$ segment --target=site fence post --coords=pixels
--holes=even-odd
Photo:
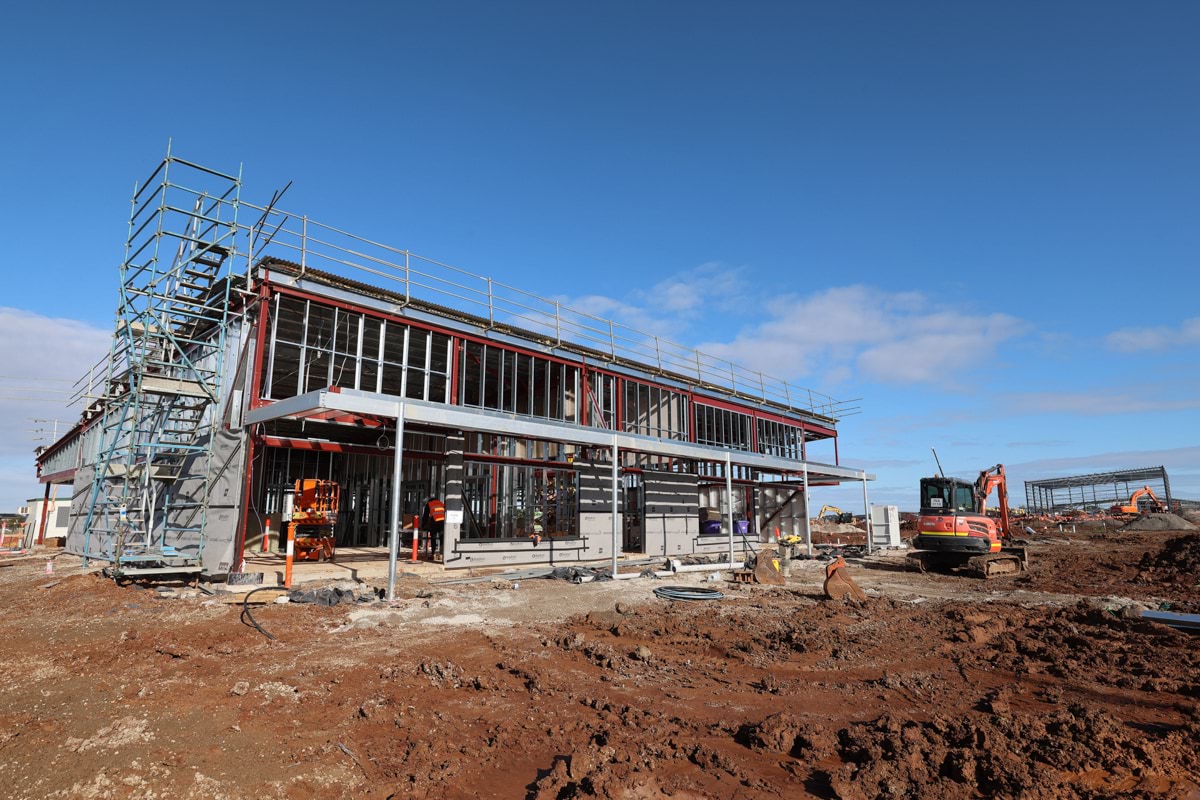
[[[405,277],[404,281],[405,287],[405,297],[404,306],[407,307],[411,301],[411,278],[410,255],[410,251],[405,250],[404,255],[405,262],[404,265],[404,271]]]
[[[306,271],[307,241],[308,218],[305,214],[302,218],[301,245],[301,251],[300,255],[301,261],[301,269],[300,276],[303,277]]]

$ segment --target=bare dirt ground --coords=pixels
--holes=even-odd
[[[830,602],[820,597],[820,563],[801,561],[786,588],[724,586],[724,601],[672,604],[653,597],[653,579],[579,584],[547,580],[442,587],[405,577],[395,606],[271,605],[255,612],[274,642],[239,621],[240,608],[205,598],[172,598],[79,573],[61,556],[51,579],[38,559],[0,568],[0,796],[16,798],[657,798],[749,798],[1200,797],[1200,638],[1137,619],[1125,606],[1200,611],[1200,534],[1053,529],[1033,539],[1032,571],[1018,580],[992,581],[905,572],[900,554],[851,562],[851,573],[873,598],[863,607]]]

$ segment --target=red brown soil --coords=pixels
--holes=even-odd
[[[0,669],[0,794],[7,797],[184,798],[753,798],[1200,797],[1200,639],[1120,612],[1127,602],[1186,604],[1196,599],[1186,581],[1135,582],[1138,574],[1164,575],[1200,538],[1098,533],[1035,541],[1031,575],[1005,583],[894,571],[887,561],[851,565],[855,579],[876,597],[861,607],[820,600],[818,569],[803,571],[783,588],[730,588],[726,601],[674,605],[648,597],[641,581],[577,585],[552,581],[522,581],[518,593],[477,585],[418,593],[373,617],[341,607],[270,606],[255,614],[277,642],[240,623],[236,606],[157,598],[152,590],[119,587],[92,575],[73,575],[46,589],[40,561],[0,569]],[[499,599],[525,621],[503,626],[459,612]],[[455,616],[439,627],[414,621],[440,607]]]

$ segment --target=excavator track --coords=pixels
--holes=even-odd
[[[966,567],[971,574],[986,579],[1014,576],[1026,571],[1028,567],[1028,558],[1026,549],[1022,547],[1002,548],[1000,553],[972,557],[967,562]]]
[[[921,572],[929,571],[950,574],[963,574],[985,579],[1015,576],[1028,570],[1028,555],[1025,547],[1005,547],[998,553],[972,556],[962,553],[927,551],[916,551],[908,554],[908,562],[911,568]]]

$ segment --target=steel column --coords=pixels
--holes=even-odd
[[[611,447],[611,457],[612,461],[611,478],[612,506],[611,534],[612,548],[612,576],[615,581],[618,568],[618,498],[619,471],[618,456],[618,444],[614,435]]]
[[[872,538],[872,529],[871,510],[868,501],[868,494],[867,483],[864,477],[862,482],[864,506],[865,512],[865,526],[868,556],[872,553],[873,549]]]
[[[811,557],[813,553],[811,534],[810,506],[808,472],[807,463],[802,466],[802,479],[804,494],[804,510],[803,523],[805,540],[808,556]]]
[[[396,435],[391,493],[390,515],[389,560],[387,598],[390,601],[394,600],[400,530],[400,514],[404,427],[405,403],[396,403]]]
[[[727,520],[729,527],[729,564],[734,563],[734,526],[732,502],[732,492],[731,459],[730,454],[726,451],[725,459],[726,498],[727,506]]]

